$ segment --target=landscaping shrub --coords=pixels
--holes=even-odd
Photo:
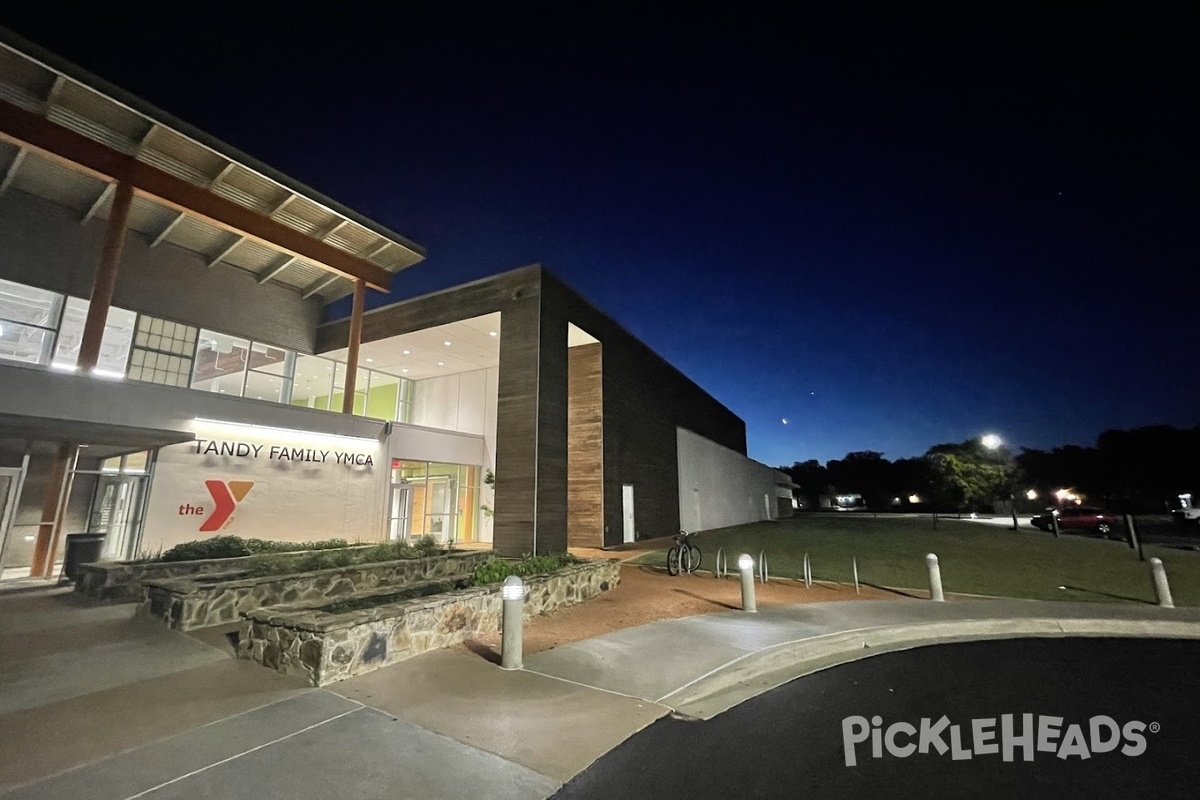
[[[403,541],[385,542],[368,547],[336,552],[315,552],[299,559],[283,559],[274,554],[264,556],[251,565],[249,572],[252,576],[285,575],[355,565],[422,558],[441,554],[445,550],[431,537],[424,537],[413,545]]]
[[[476,568],[472,575],[471,585],[478,586],[500,582],[512,575],[523,577],[554,572],[566,566],[581,563],[581,560],[567,553],[537,556],[527,555],[518,560],[509,560],[493,558]]]
[[[234,558],[260,554],[292,552],[307,550],[325,550],[351,547],[350,543],[343,539],[331,539],[312,542],[285,542],[256,539],[245,539],[235,536],[217,536],[206,539],[182,543],[164,552],[156,559],[148,559],[166,562],[211,559]]]

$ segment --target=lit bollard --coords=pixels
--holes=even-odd
[[[523,607],[525,595],[525,588],[520,576],[509,576],[504,582],[501,594],[503,599],[501,661],[501,669],[514,670],[523,669]]]
[[[931,600],[941,602],[945,600],[944,596],[938,558],[935,554],[931,553],[925,557],[925,559],[929,574],[929,579],[931,595]]]
[[[1163,563],[1160,559],[1155,557],[1149,560],[1156,595],[1159,606],[1173,609],[1174,605],[1169,586],[1168,580]]]
[[[754,579],[754,562],[750,554],[742,554],[737,561],[741,577],[743,611],[750,613],[757,613]]]

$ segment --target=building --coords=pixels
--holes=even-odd
[[[424,259],[422,247],[23,40],[0,30],[0,381],[0,568],[8,575],[51,576],[69,533],[104,533],[106,558],[129,558],[218,533],[296,541],[335,537],[364,541],[430,534],[449,541],[488,541],[499,553],[552,552],[571,545],[599,546],[777,516],[791,507],[786,477],[745,457],[745,423],[542,267],[536,265],[364,313],[365,292],[387,289],[392,274]],[[354,296],[351,318],[323,323],[326,304]]]

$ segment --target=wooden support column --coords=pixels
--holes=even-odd
[[[95,274],[77,362],[78,371],[89,372],[96,367],[108,312],[112,301],[133,194],[133,186],[127,182],[119,182],[116,188],[104,240],[100,263]]]
[[[31,577],[52,577],[61,531],[61,523],[68,500],[78,449],[74,444],[64,443],[59,446],[51,470],[44,497],[42,515],[38,530],[30,572]]]
[[[347,371],[344,388],[342,413],[351,414],[354,409],[355,390],[365,304],[366,284],[362,279],[356,279],[354,291],[347,352]]]

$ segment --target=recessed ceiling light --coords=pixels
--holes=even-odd
[[[408,355],[410,354],[410,350],[406,349],[402,351],[403,355]]]
[[[404,368],[400,371],[403,373],[408,373],[408,369],[406,368]]]
[[[498,335],[496,331],[490,331],[488,336],[495,337]]]
[[[448,346],[447,347],[451,346],[451,341],[447,340],[448,341],[444,341],[444,346]]]
[[[437,366],[444,366],[444,362],[440,361],[436,363],[439,365]]]
[[[367,358],[366,361],[368,363],[373,363],[373,358]]]

